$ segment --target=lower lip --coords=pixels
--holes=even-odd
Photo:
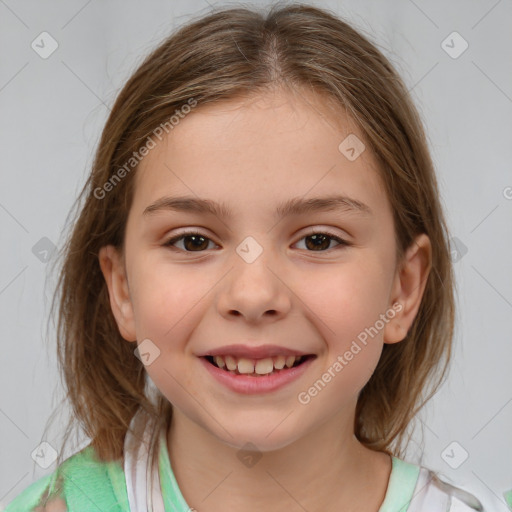
[[[215,379],[235,392],[243,394],[260,394],[274,391],[299,378],[307,369],[316,357],[310,357],[301,364],[296,367],[281,370],[271,375],[254,377],[255,376],[233,374],[228,371],[220,369],[209,362],[204,357],[200,357],[201,362]]]

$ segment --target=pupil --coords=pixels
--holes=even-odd
[[[202,248],[201,243],[202,242],[196,243],[200,240],[204,241],[202,243],[204,245],[205,238],[201,236],[199,236],[189,235],[184,238],[184,245],[188,250],[191,246],[193,251],[195,247],[195,249],[200,249]],[[192,245],[187,244],[187,240],[191,240],[190,239],[194,242]]]
[[[306,246],[307,244],[307,240],[313,240],[313,246],[312,244],[313,249],[317,250],[319,248],[327,248],[329,247],[329,243],[328,236],[321,234],[319,235],[311,235],[306,238]],[[327,244],[326,247],[323,247],[323,246],[327,240]],[[307,247],[310,248],[312,247]]]

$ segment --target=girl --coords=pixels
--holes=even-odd
[[[484,510],[475,496],[441,481],[431,470],[403,461],[405,433],[414,416],[441,383],[450,359],[454,319],[454,286],[447,231],[422,124],[405,87],[388,61],[369,41],[344,22],[324,10],[299,4],[273,7],[267,16],[244,8],[221,10],[187,25],[161,44],[140,66],[119,94],[105,127],[72,234],[66,244],[59,284],[59,360],[75,415],[92,442],[64,462],[59,458],[55,472],[33,483],[7,507],[7,511],[244,511],[277,510],[397,512]]]

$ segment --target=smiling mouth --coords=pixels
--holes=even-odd
[[[281,373],[301,365],[308,360],[316,357],[314,354],[301,356],[279,356],[257,360],[252,360],[244,358],[237,359],[230,356],[203,356],[210,364],[218,368],[234,375],[241,375],[255,377],[262,377]]]

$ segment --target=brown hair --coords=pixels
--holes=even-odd
[[[98,261],[99,248],[111,244],[123,249],[124,231],[133,195],[136,167],[99,199],[97,191],[141,148],[156,127],[164,123],[192,97],[200,106],[255,94],[280,86],[295,92],[306,87],[344,109],[356,121],[379,164],[379,170],[393,211],[398,255],[400,259],[417,234],[426,233],[432,242],[432,266],[417,317],[403,342],[385,345],[377,368],[358,398],[354,429],[356,437],[367,447],[403,457],[403,440],[411,419],[442,383],[450,358],[454,324],[454,286],[447,232],[435,175],[422,124],[405,85],[386,58],[366,37],[328,11],[303,4],[288,5],[274,5],[267,14],[244,8],[224,9],[190,22],[159,45],[134,72],[117,98],[105,126],[89,176],[75,204],[78,214],[62,252],[63,262],[54,299],[59,305],[57,336],[59,364],[73,413],[66,431],[66,440],[75,421],[80,424],[102,462],[122,458],[124,438],[136,410],[141,407],[161,425],[168,423],[173,407],[161,394],[156,403],[149,400],[146,391],[147,371],[134,353],[134,344],[126,342],[121,336],[111,310],[107,288]]]

